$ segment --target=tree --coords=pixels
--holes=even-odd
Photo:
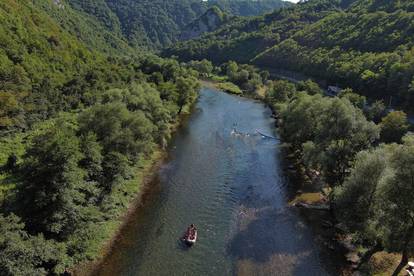
[[[74,129],[66,123],[59,122],[54,126],[43,134],[40,134],[33,138],[32,144],[28,149],[22,166],[23,182],[18,191],[18,201],[21,206],[21,210],[24,220],[31,231],[35,233],[41,232],[48,236],[63,238],[73,231],[82,218],[82,207],[85,203],[85,196],[82,192],[85,184],[84,181],[85,172],[78,166],[83,157],[80,148],[79,139],[76,137]]]
[[[22,102],[22,96],[14,94],[10,92],[0,91],[0,130],[11,127],[21,127],[24,121],[24,116],[23,118],[24,111]]]
[[[5,216],[0,213],[0,267],[1,275],[48,275],[47,271],[51,271],[58,274],[64,271],[64,257],[65,249],[63,245],[49,240],[45,240],[42,235],[34,236],[28,234],[24,229],[24,225],[16,215],[12,214]]]
[[[153,144],[154,126],[150,120],[145,116],[144,112],[138,110],[134,112],[129,111],[124,103],[116,102],[102,105],[96,105],[80,114],[79,119],[79,131],[81,134],[90,132],[96,135],[96,139],[102,147],[103,156],[111,152],[118,152],[127,157],[131,162],[135,162],[140,154],[146,154],[152,151]]]
[[[189,63],[190,67],[194,68],[197,71],[203,76],[209,77],[211,73],[212,73],[214,68],[213,64],[209,61],[205,59],[204,59],[200,61],[192,61]]]
[[[376,195],[380,182],[387,172],[386,169],[388,164],[389,150],[383,146],[374,150],[363,151],[358,154],[350,175],[346,179],[343,184],[335,189],[335,202],[338,218],[349,226],[350,229],[364,234],[367,230],[367,222],[372,218],[375,205]]]
[[[394,173],[388,177],[380,189],[380,198],[379,203],[381,211],[376,213],[377,215],[375,228],[381,236],[383,244],[387,250],[401,253],[402,257],[401,262],[395,270],[392,276],[397,276],[402,269],[408,262],[408,257],[414,253],[414,204],[412,197],[414,190],[414,136],[408,136],[404,139],[404,144],[397,147],[390,158],[390,167]]]
[[[383,249],[383,244],[375,228],[372,227],[372,222],[375,218],[381,198],[378,195],[378,191],[383,180],[389,172],[388,167],[390,152],[394,149],[390,146],[383,146],[373,150],[363,151],[358,154],[351,172],[342,185],[336,187],[334,191],[334,197],[335,214],[338,219],[348,227],[349,231],[357,234],[356,236],[367,246],[371,247],[363,256],[358,266],[360,266],[368,261],[373,254]]]
[[[297,90],[300,91],[304,91],[308,93],[310,95],[323,94],[323,90],[320,88],[318,84],[309,79],[305,81],[300,81],[297,85]]]
[[[406,264],[409,256],[414,253],[414,204],[412,200],[412,194],[414,190],[414,136],[410,135],[403,138],[403,144],[383,145],[377,149],[360,153],[357,158],[354,168],[342,187],[336,188],[335,193],[336,212],[339,219],[343,220],[349,227],[351,231],[356,231],[362,238],[367,240],[374,245],[381,245],[377,249],[383,247],[388,251],[402,254],[401,262],[392,275],[397,275]],[[374,252],[369,249],[370,255]]]
[[[196,96],[196,91],[198,90],[199,86],[199,85],[198,81],[192,78],[186,78],[180,77],[179,79],[178,77],[176,84],[179,95],[178,98],[177,103],[179,107],[178,113],[179,115],[182,111],[183,107],[187,104],[193,102],[193,101]]]
[[[233,61],[229,61],[227,64],[226,69],[226,74],[228,77],[230,81],[237,79],[237,73],[239,70],[238,64],[237,63]]]
[[[371,104],[368,108],[364,110],[366,115],[368,119],[373,121],[378,124],[381,120],[385,114],[386,107],[383,101],[375,101],[375,102]]]
[[[395,143],[400,143],[402,138],[407,132],[409,126],[406,113],[402,111],[395,111],[391,112],[381,120],[380,126],[381,128],[381,141],[388,143],[397,142]]]
[[[333,98],[322,98],[322,100],[327,102],[323,111],[319,113],[321,115],[314,118],[317,122],[316,133],[313,142],[314,147],[307,147],[309,152],[307,155],[311,165],[321,169],[328,182],[335,185],[340,184],[347,175],[354,159],[357,153],[362,150],[369,148],[373,142],[377,140],[379,135],[379,128],[372,122],[368,122],[360,109],[353,106],[347,99]]]
[[[341,91],[339,95],[340,98],[345,98],[349,100],[354,106],[360,108],[362,111],[365,107],[366,103],[366,97],[364,96],[362,96],[354,92],[353,91],[353,90],[348,88]]]
[[[325,102],[323,101],[321,96],[311,96],[304,92],[299,92],[295,98],[282,110],[280,114],[283,124],[280,125],[280,133],[284,140],[289,142],[293,146],[294,150],[302,151],[302,146],[305,142],[314,140],[317,123],[317,119],[324,108]]]
[[[266,92],[266,99],[270,102],[286,102],[293,96],[296,91],[296,88],[294,84],[288,81],[284,80],[277,80],[279,81],[274,81]]]

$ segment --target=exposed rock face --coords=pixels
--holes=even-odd
[[[200,36],[204,33],[214,31],[224,23],[228,19],[228,15],[222,12],[218,7],[214,6],[206,11],[204,14],[191,23],[184,29],[180,35],[180,40],[184,41],[192,39]]]

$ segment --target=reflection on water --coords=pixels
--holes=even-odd
[[[328,275],[333,272],[323,265],[322,255],[311,232],[294,211],[286,206],[286,179],[280,169],[278,143],[273,128],[274,123],[269,110],[261,103],[228,95],[211,89],[203,89],[195,112],[188,123],[175,137],[170,150],[170,161],[160,171],[144,201],[144,206],[138,210],[123,231],[111,254],[107,258],[96,275]],[[190,223],[197,224],[199,237],[197,244],[191,250],[182,245],[179,238]]]

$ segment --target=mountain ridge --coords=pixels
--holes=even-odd
[[[412,108],[414,101],[410,92],[414,82],[414,65],[412,61],[414,41],[414,14],[412,10],[412,2],[406,0],[402,1],[363,0],[341,1],[311,0],[289,8],[285,8],[256,18],[232,19],[215,31],[184,43],[178,43],[164,50],[163,56],[175,55],[184,60],[208,58],[218,64],[231,60],[243,63],[252,63],[257,65],[302,72],[310,76],[343,86],[351,87],[355,90],[373,98],[382,99],[388,102],[390,97],[407,108]]]

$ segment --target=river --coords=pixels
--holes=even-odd
[[[259,102],[230,95],[208,88],[202,88],[196,108],[188,121],[176,134],[169,149],[169,159],[161,169],[144,199],[143,204],[131,217],[114,246],[97,271],[96,275],[276,275],[335,275],[335,270],[327,265],[329,258],[316,241],[312,230],[288,203],[287,180],[281,168],[278,140],[259,136],[256,129],[270,136],[276,136],[271,111]],[[191,222],[199,228],[199,241],[190,250],[182,245],[179,238]],[[238,132],[232,132],[235,127]]]

